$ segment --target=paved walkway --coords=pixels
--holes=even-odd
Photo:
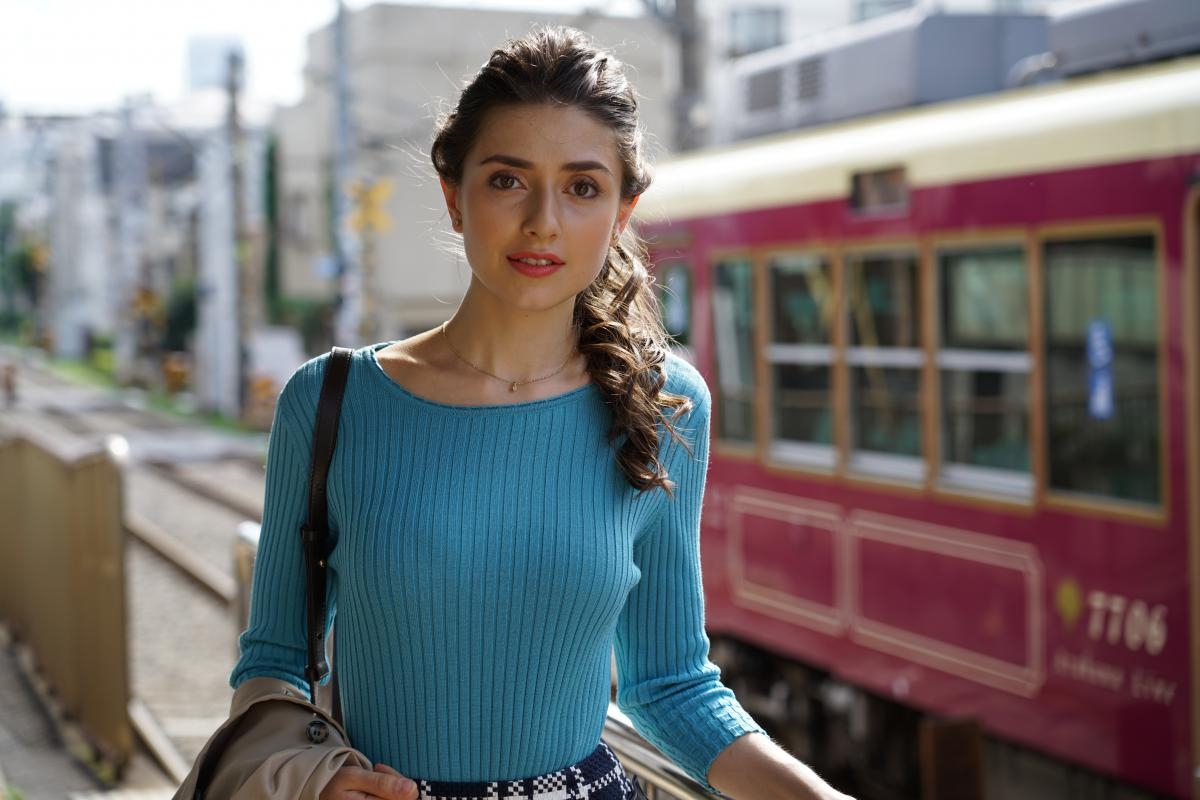
[[[11,800],[18,797],[29,800],[169,800],[174,788],[158,768],[142,755],[137,755],[126,769],[122,786],[112,791],[105,790],[94,777],[68,754],[22,672],[5,633],[0,628],[0,800]]]
[[[0,633],[0,771],[4,776],[0,781],[0,798],[4,797],[5,782],[27,800],[63,800],[69,793],[98,790],[98,783],[64,751],[50,723],[21,674],[14,655],[4,636]]]

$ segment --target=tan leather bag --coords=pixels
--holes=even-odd
[[[172,800],[319,800],[320,793],[342,766],[356,766],[370,770],[373,764],[361,753],[349,746],[346,732],[326,711],[310,703],[287,682],[271,678],[252,678],[235,691],[228,720],[211,736]]]

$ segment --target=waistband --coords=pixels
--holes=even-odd
[[[511,781],[473,782],[417,781],[420,800],[582,800],[636,800],[643,795],[632,777],[627,775],[614,752],[602,741],[595,751],[581,761],[557,771],[538,776]]]

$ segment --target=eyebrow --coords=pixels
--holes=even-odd
[[[533,162],[504,154],[494,154],[480,161],[481,166],[490,163],[498,163],[520,169],[532,169],[534,166]],[[592,160],[571,161],[562,165],[562,171],[576,172],[583,171],[602,171],[611,175],[611,170],[601,162]]]

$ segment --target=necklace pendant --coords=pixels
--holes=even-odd
[[[514,392],[517,390],[518,384],[517,382],[513,382],[510,387],[510,392]]]

